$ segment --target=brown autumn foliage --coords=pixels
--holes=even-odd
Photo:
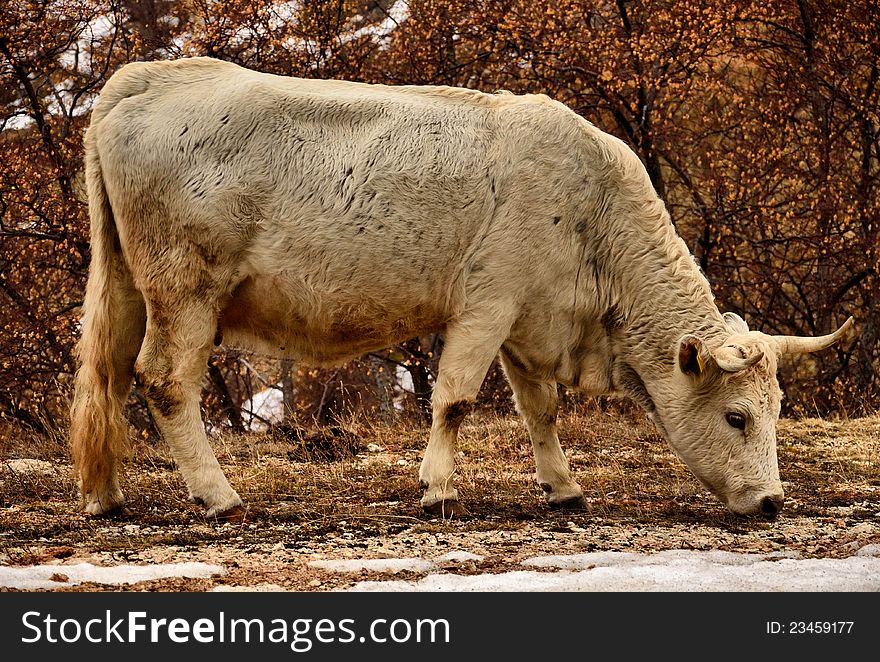
[[[878,225],[880,214],[880,16],[876,0],[786,0],[782,2],[683,0],[310,0],[8,0],[0,5],[0,413],[8,423],[42,432],[63,428],[89,250],[87,213],[81,187],[82,137],[90,107],[111,72],[127,61],[209,55],[277,74],[390,83],[439,84],[548,94],[631,145],[644,162],[675,223],[713,285],[720,307],[743,314],[752,327],[770,333],[813,335],[829,332],[853,314],[860,333],[834,349],[785,364],[780,371],[788,413],[856,415],[876,411],[880,402],[878,318]],[[267,385],[285,382],[288,407],[324,422],[354,407],[393,416],[392,393],[405,368],[422,395],[429,390],[441,338],[421,338],[330,371],[289,364],[285,378],[278,363],[225,348],[212,357],[206,385],[206,417],[215,425],[243,429],[253,416],[240,405]],[[497,369],[486,382],[483,404],[509,409],[508,395]],[[147,434],[150,417],[136,388],[131,401],[131,421]],[[404,410],[424,411],[424,398],[403,393]]]

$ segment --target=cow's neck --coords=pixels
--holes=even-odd
[[[662,378],[671,374],[677,342],[686,334],[698,335],[709,347],[720,345],[728,332],[720,312],[715,304],[708,282],[699,270],[686,246],[674,229],[662,202],[656,199],[646,204],[629,205],[617,231],[605,234],[605,259],[612,263],[607,271],[612,302],[612,321],[617,327],[617,345],[626,360],[644,380]]]

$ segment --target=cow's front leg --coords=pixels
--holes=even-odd
[[[458,500],[458,494],[453,482],[455,449],[458,430],[463,420],[472,407],[487,372],[510,326],[499,325],[499,319],[483,321],[471,319],[467,323],[460,322],[447,328],[443,352],[440,359],[437,381],[432,394],[432,425],[430,439],[420,469],[420,481],[423,491],[421,503],[427,513],[448,519],[463,514],[464,510]]]
[[[207,515],[235,517],[240,514],[241,499],[228,482],[207,439],[200,413],[201,384],[216,328],[216,320],[207,309],[200,315],[198,302],[150,302],[146,334],[136,365],[136,371],[159,430],[167,443],[189,489],[190,499],[205,506]]]
[[[565,508],[582,508],[586,506],[581,488],[571,476],[569,465],[558,439],[556,427],[556,415],[558,404],[557,387],[555,383],[532,378],[510,362],[502,351],[502,364],[513,392],[517,410],[526,423],[532,443],[535,456],[537,482],[544,491],[550,507]]]

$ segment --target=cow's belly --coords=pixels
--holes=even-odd
[[[305,282],[289,277],[275,275],[250,277],[235,289],[220,313],[218,325],[224,344],[240,346],[268,354],[298,358],[314,364],[335,364],[416,336],[441,331],[445,321],[442,312],[427,302],[412,301],[403,306],[398,302],[374,299],[368,296],[340,291],[316,291]]]
[[[613,390],[611,375],[613,357],[608,338],[600,321],[602,312],[586,304],[574,323],[570,310],[560,307],[558,302],[566,299],[555,292],[548,292],[545,299],[529,309],[514,326],[502,350],[502,354],[512,366],[538,379],[552,381],[589,395],[610,394]]]

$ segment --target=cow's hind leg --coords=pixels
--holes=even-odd
[[[447,328],[444,346],[440,359],[437,381],[432,393],[432,409],[433,417],[430,438],[420,469],[420,482],[423,489],[422,505],[427,513],[447,518],[460,516],[464,511],[458,500],[458,494],[453,483],[455,446],[458,430],[464,418],[472,407],[484,378],[510,326],[499,327],[499,320],[458,322]]]
[[[216,330],[216,313],[202,302],[187,300],[173,301],[151,299],[149,303],[146,336],[136,364],[136,372],[161,434],[168,444],[189,489],[191,499],[204,505],[209,516],[237,514],[242,502],[238,494],[229,484],[209,444],[200,413],[201,386]]]
[[[582,489],[571,477],[569,465],[559,442],[556,427],[556,415],[558,403],[557,387],[554,382],[534,379],[512,364],[502,351],[502,364],[513,392],[517,410],[526,423],[532,443],[535,456],[537,482],[544,491],[551,507],[562,508],[585,508]]]

